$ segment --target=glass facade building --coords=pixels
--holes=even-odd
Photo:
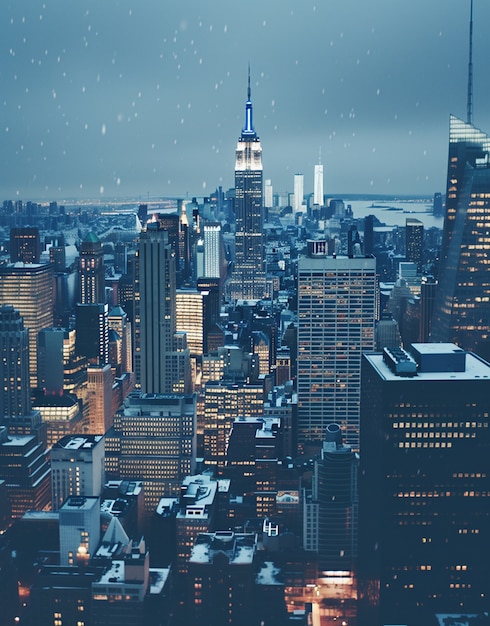
[[[451,115],[450,128],[449,155],[445,215],[439,277],[431,328],[430,340],[437,342],[453,342],[465,349],[474,351],[485,359],[490,358],[490,235],[490,137],[470,124]]]

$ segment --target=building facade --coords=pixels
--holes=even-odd
[[[371,257],[328,257],[322,251],[326,248],[320,247],[320,254],[300,257],[298,265],[298,344],[297,367],[298,409],[298,443],[318,442],[321,446],[328,423],[336,423],[340,425],[345,436],[345,442],[356,451],[359,447],[360,388],[361,351],[374,348],[376,305],[376,260]]]
[[[488,605],[489,562],[486,556],[490,545],[489,506],[490,480],[488,464],[490,397],[490,365],[474,354],[466,353],[455,344],[413,344],[410,353],[400,349],[378,353],[364,353],[362,368],[362,395],[359,524],[360,623],[428,623],[428,616],[437,613],[483,612]]]
[[[54,303],[53,280],[52,264],[26,264],[19,262],[0,267],[0,304],[11,304],[19,311],[24,320],[25,327],[29,329],[29,351],[30,383],[32,387],[36,387],[37,377],[37,334],[41,329],[53,326],[53,307]]]
[[[438,284],[431,327],[430,341],[453,342],[467,350],[471,350],[488,360],[490,356],[490,285],[487,261],[490,245],[486,234],[490,227],[490,137],[470,124],[451,115],[450,122],[449,152],[445,215]]]
[[[231,300],[255,300],[266,296],[266,276],[264,268],[263,233],[263,177],[262,150],[260,140],[253,126],[250,81],[249,77],[245,125],[238,140],[235,156],[235,215],[236,219],[235,238],[235,261],[231,281],[229,285]]]

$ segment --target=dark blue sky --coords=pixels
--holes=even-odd
[[[231,0],[45,0],[2,0],[0,7],[0,85],[0,198],[46,200],[72,197],[91,198],[204,195],[221,184],[225,189],[233,185],[234,149],[244,121],[248,62],[251,66],[255,127],[262,141],[265,178],[271,178],[275,191],[292,191],[294,173],[303,172],[306,192],[313,190],[313,167],[322,153],[326,193],[429,194],[445,189],[449,113],[466,118],[469,0],[251,0],[247,2]],[[490,41],[486,34],[490,20],[490,2],[474,0],[474,124],[490,132],[490,84],[486,72]]]

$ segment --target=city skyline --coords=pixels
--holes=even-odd
[[[469,2],[400,5],[380,0],[370,7],[353,0],[340,6],[281,4],[266,7],[250,0],[245,15],[224,3],[202,6],[193,0],[184,7],[173,1],[163,6],[150,0],[141,6],[125,7],[114,0],[102,4],[89,0],[69,9],[58,0],[37,7],[8,2],[2,6],[4,65],[0,131],[3,145],[1,193],[6,198],[44,201],[48,199],[208,195],[218,186],[233,187],[233,171],[229,165],[242,119],[241,113],[247,65],[251,65],[255,121],[266,144],[264,178],[270,178],[276,192],[292,191],[295,172],[305,174],[305,190],[313,192],[313,172],[321,148],[326,194],[354,193],[430,195],[444,189],[449,114],[464,117],[467,79]],[[474,8],[474,125],[483,129],[490,126],[490,119],[483,107],[490,89],[484,78],[484,60],[488,51],[483,25],[490,16],[490,7],[476,0]]]

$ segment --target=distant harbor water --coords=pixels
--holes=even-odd
[[[373,215],[383,223],[389,226],[405,226],[407,217],[417,219],[423,223],[426,229],[433,227],[443,229],[443,217],[434,217],[432,214],[432,202],[426,199],[421,200],[403,201],[389,200],[368,200],[344,200],[346,208],[349,204],[352,208],[353,214],[356,219],[363,218],[369,215]]]

